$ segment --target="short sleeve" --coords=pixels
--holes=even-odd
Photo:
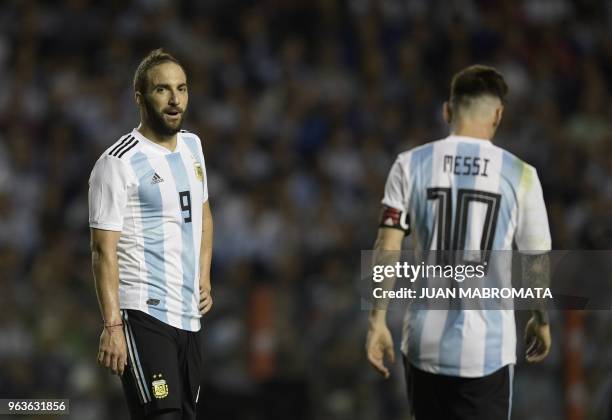
[[[384,205],[398,210],[402,212],[406,212],[406,207],[407,201],[405,195],[405,191],[407,187],[407,183],[405,177],[400,158],[398,158],[393,165],[390,171],[385,185],[384,196],[382,203]]]
[[[206,169],[206,165],[204,157],[202,152],[202,164],[203,178],[202,182],[203,196],[202,195],[203,199],[202,198],[203,203],[207,202],[209,197],[208,188],[208,179]]]
[[[203,150],[202,142],[196,134],[188,132],[182,132],[182,137],[189,148],[194,157],[197,156],[197,160],[201,165],[202,174],[198,174],[198,178],[201,178],[202,186],[202,202],[204,203],[208,200],[209,196],[208,189],[208,179],[207,177],[205,160]]]
[[[518,214],[518,224],[515,238],[515,242],[519,250],[527,252],[532,251],[549,251],[551,248],[551,239],[546,208],[543,196],[543,191],[536,170],[531,167],[526,168],[519,187]]]
[[[89,182],[89,193],[88,197],[89,205],[89,223],[90,227],[99,229],[115,231],[122,231],[123,227],[123,222],[127,201],[128,170],[122,161],[111,156],[105,155],[96,162],[92,171]]]

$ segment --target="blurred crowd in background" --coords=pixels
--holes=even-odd
[[[496,143],[536,166],[543,185],[555,249],[607,249],[612,240],[612,3],[590,0],[352,0],[172,1],[166,0],[108,1],[69,0],[36,2],[4,1],[0,15],[0,397],[71,397],[72,419],[127,419],[119,381],[95,365],[101,323],[91,274],[87,204],[88,175],[103,150],[138,124],[131,77],[140,59],[152,49],[162,46],[180,59],[188,70],[190,96],[186,128],[202,137],[215,225],[213,281],[214,308],[204,319],[206,378],[201,407],[208,419],[406,419],[402,365],[396,363],[391,381],[380,380],[367,364],[363,353],[367,314],[361,310],[357,287],[360,250],[371,248],[377,230],[379,205],[387,173],[397,153],[448,134],[440,113],[453,74],[470,63],[496,65],[509,82],[510,95]],[[587,314],[577,343],[585,381],[570,393],[565,385],[564,313],[553,314],[554,349],[545,364],[533,367],[520,364],[516,372],[514,418],[564,419],[566,400],[575,399],[592,419],[606,400],[605,390],[612,372],[610,315],[603,312]],[[394,326],[402,314],[390,314]]]

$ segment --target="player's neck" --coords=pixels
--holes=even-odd
[[[494,131],[489,127],[479,124],[459,123],[452,124],[451,131],[451,135],[468,137],[490,141],[494,135]]]
[[[172,152],[176,149],[177,141],[177,134],[166,136],[161,135],[152,130],[149,126],[141,122],[137,129],[143,136],[152,141],[167,149]]]

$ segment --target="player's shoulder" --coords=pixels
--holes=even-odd
[[[524,171],[527,173],[532,174],[537,176],[537,172],[536,168],[524,160],[513,153],[505,149],[495,145],[492,146],[501,151],[502,156],[502,160],[508,163],[510,167],[516,168],[520,170],[520,172]]]
[[[93,173],[101,174],[100,175],[117,172],[122,173],[129,173],[130,163],[132,158],[140,149],[142,145],[140,140],[131,132],[123,135],[103,151],[94,165]]]
[[[192,156],[202,156],[202,159],[204,159],[204,155],[202,142],[199,136],[192,132],[185,130],[180,130],[180,136],[184,144],[186,145]]]
[[[132,156],[139,151],[142,146],[140,139],[132,132],[123,135],[105,150],[101,155],[99,160],[120,161],[125,163],[129,162]]]
[[[200,138],[197,134],[196,134],[190,131],[182,129],[180,132],[181,137],[187,142],[194,142],[199,145],[203,144]]]
[[[433,141],[429,141],[420,145],[414,147],[399,153],[396,160],[399,164],[403,166],[408,165],[411,161],[415,160],[418,162],[422,162],[426,160],[431,158],[434,145],[441,140],[435,140]]]

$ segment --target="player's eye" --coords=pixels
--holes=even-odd
[[[156,93],[163,93],[165,89],[162,87],[157,87],[155,90]]]

